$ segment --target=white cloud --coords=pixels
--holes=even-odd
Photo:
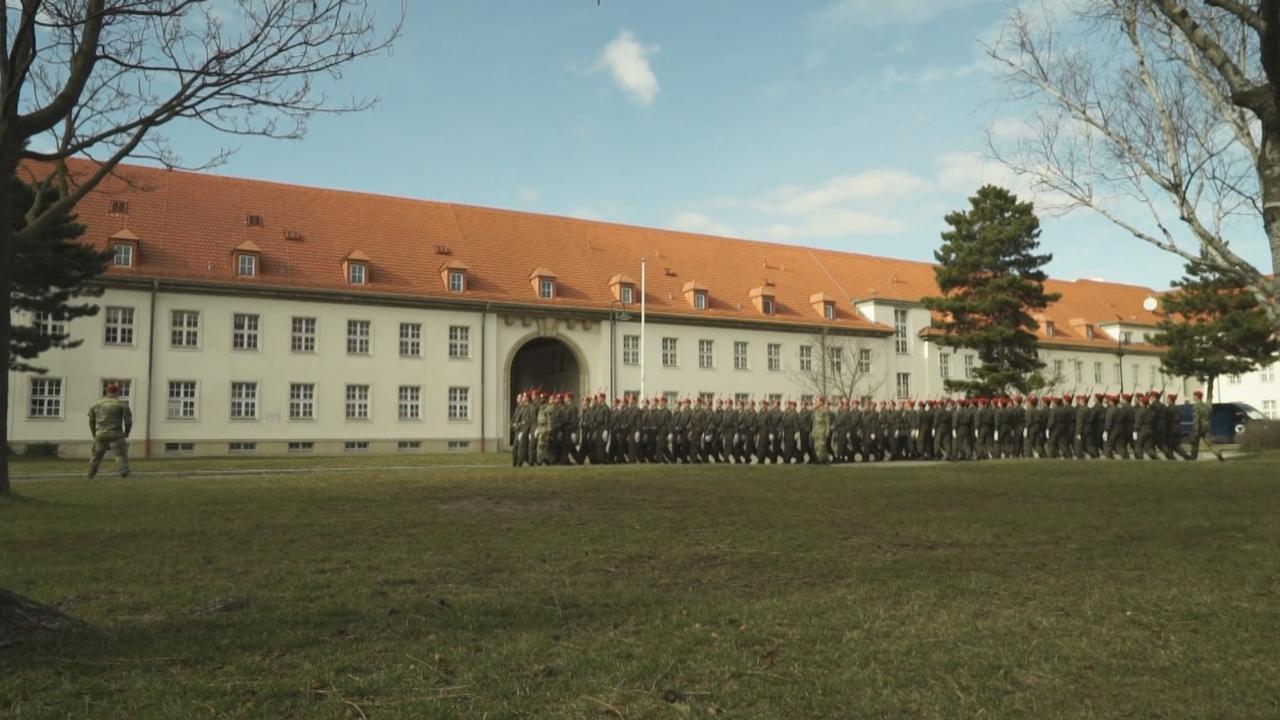
[[[659,91],[659,84],[649,61],[650,56],[658,52],[660,47],[653,45],[642,45],[630,31],[623,29],[603,50],[597,67],[609,70],[615,83],[634,103],[643,107],[648,107],[652,105]]]
[[[736,236],[735,231],[729,226],[714,220],[704,213],[695,211],[685,211],[675,214],[672,218],[672,224],[677,229],[689,232],[729,237]]]
[[[794,186],[783,186],[772,191],[761,200],[754,202],[755,206],[765,211],[791,215],[800,215],[852,202],[878,200],[891,200],[927,191],[929,187],[928,181],[901,171],[879,169],[852,175],[834,177],[816,188],[807,190]]]
[[[806,216],[801,223],[773,223],[767,229],[772,240],[788,241],[806,238],[830,238],[887,235],[899,234],[907,227],[902,221],[870,212],[848,209],[828,209]]]

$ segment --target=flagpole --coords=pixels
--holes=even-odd
[[[645,385],[646,377],[646,345],[645,338],[646,316],[646,289],[647,285],[646,258],[641,257],[641,264],[640,343],[640,399],[647,398]]]

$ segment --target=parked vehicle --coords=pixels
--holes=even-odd
[[[1239,441],[1238,436],[1245,432],[1249,421],[1266,419],[1262,413],[1247,403],[1231,402],[1227,403],[1214,403],[1212,407],[1211,424],[1211,435],[1214,443],[1235,443]],[[1186,403],[1180,406],[1181,416],[1181,430],[1184,438],[1190,436],[1194,423],[1194,404]]]

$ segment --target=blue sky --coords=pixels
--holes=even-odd
[[[222,143],[240,147],[221,174],[559,214],[931,261],[946,212],[966,206],[966,198],[984,181],[1007,181],[1007,172],[986,158],[984,126],[1016,120],[1023,109],[1000,101],[1001,87],[981,55],[978,38],[990,36],[1014,4],[1008,0],[790,0],[786,2],[626,0],[412,0],[403,35],[390,54],[350,68],[332,92],[381,97],[380,106],[360,115],[315,118],[305,141],[287,142],[232,139],[183,130],[173,133],[185,160],[194,163]],[[1060,278],[1094,277],[1166,288],[1182,263],[1081,211],[1061,219],[1043,216],[1042,246],[1055,255],[1049,273]],[[385,14],[393,15],[399,3],[387,1]]]

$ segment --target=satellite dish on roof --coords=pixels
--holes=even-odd
[[[1156,298],[1152,296],[1148,296],[1143,300],[1142,307],[1148,312],[1155,312],[1158,307],[1158,302]]]

